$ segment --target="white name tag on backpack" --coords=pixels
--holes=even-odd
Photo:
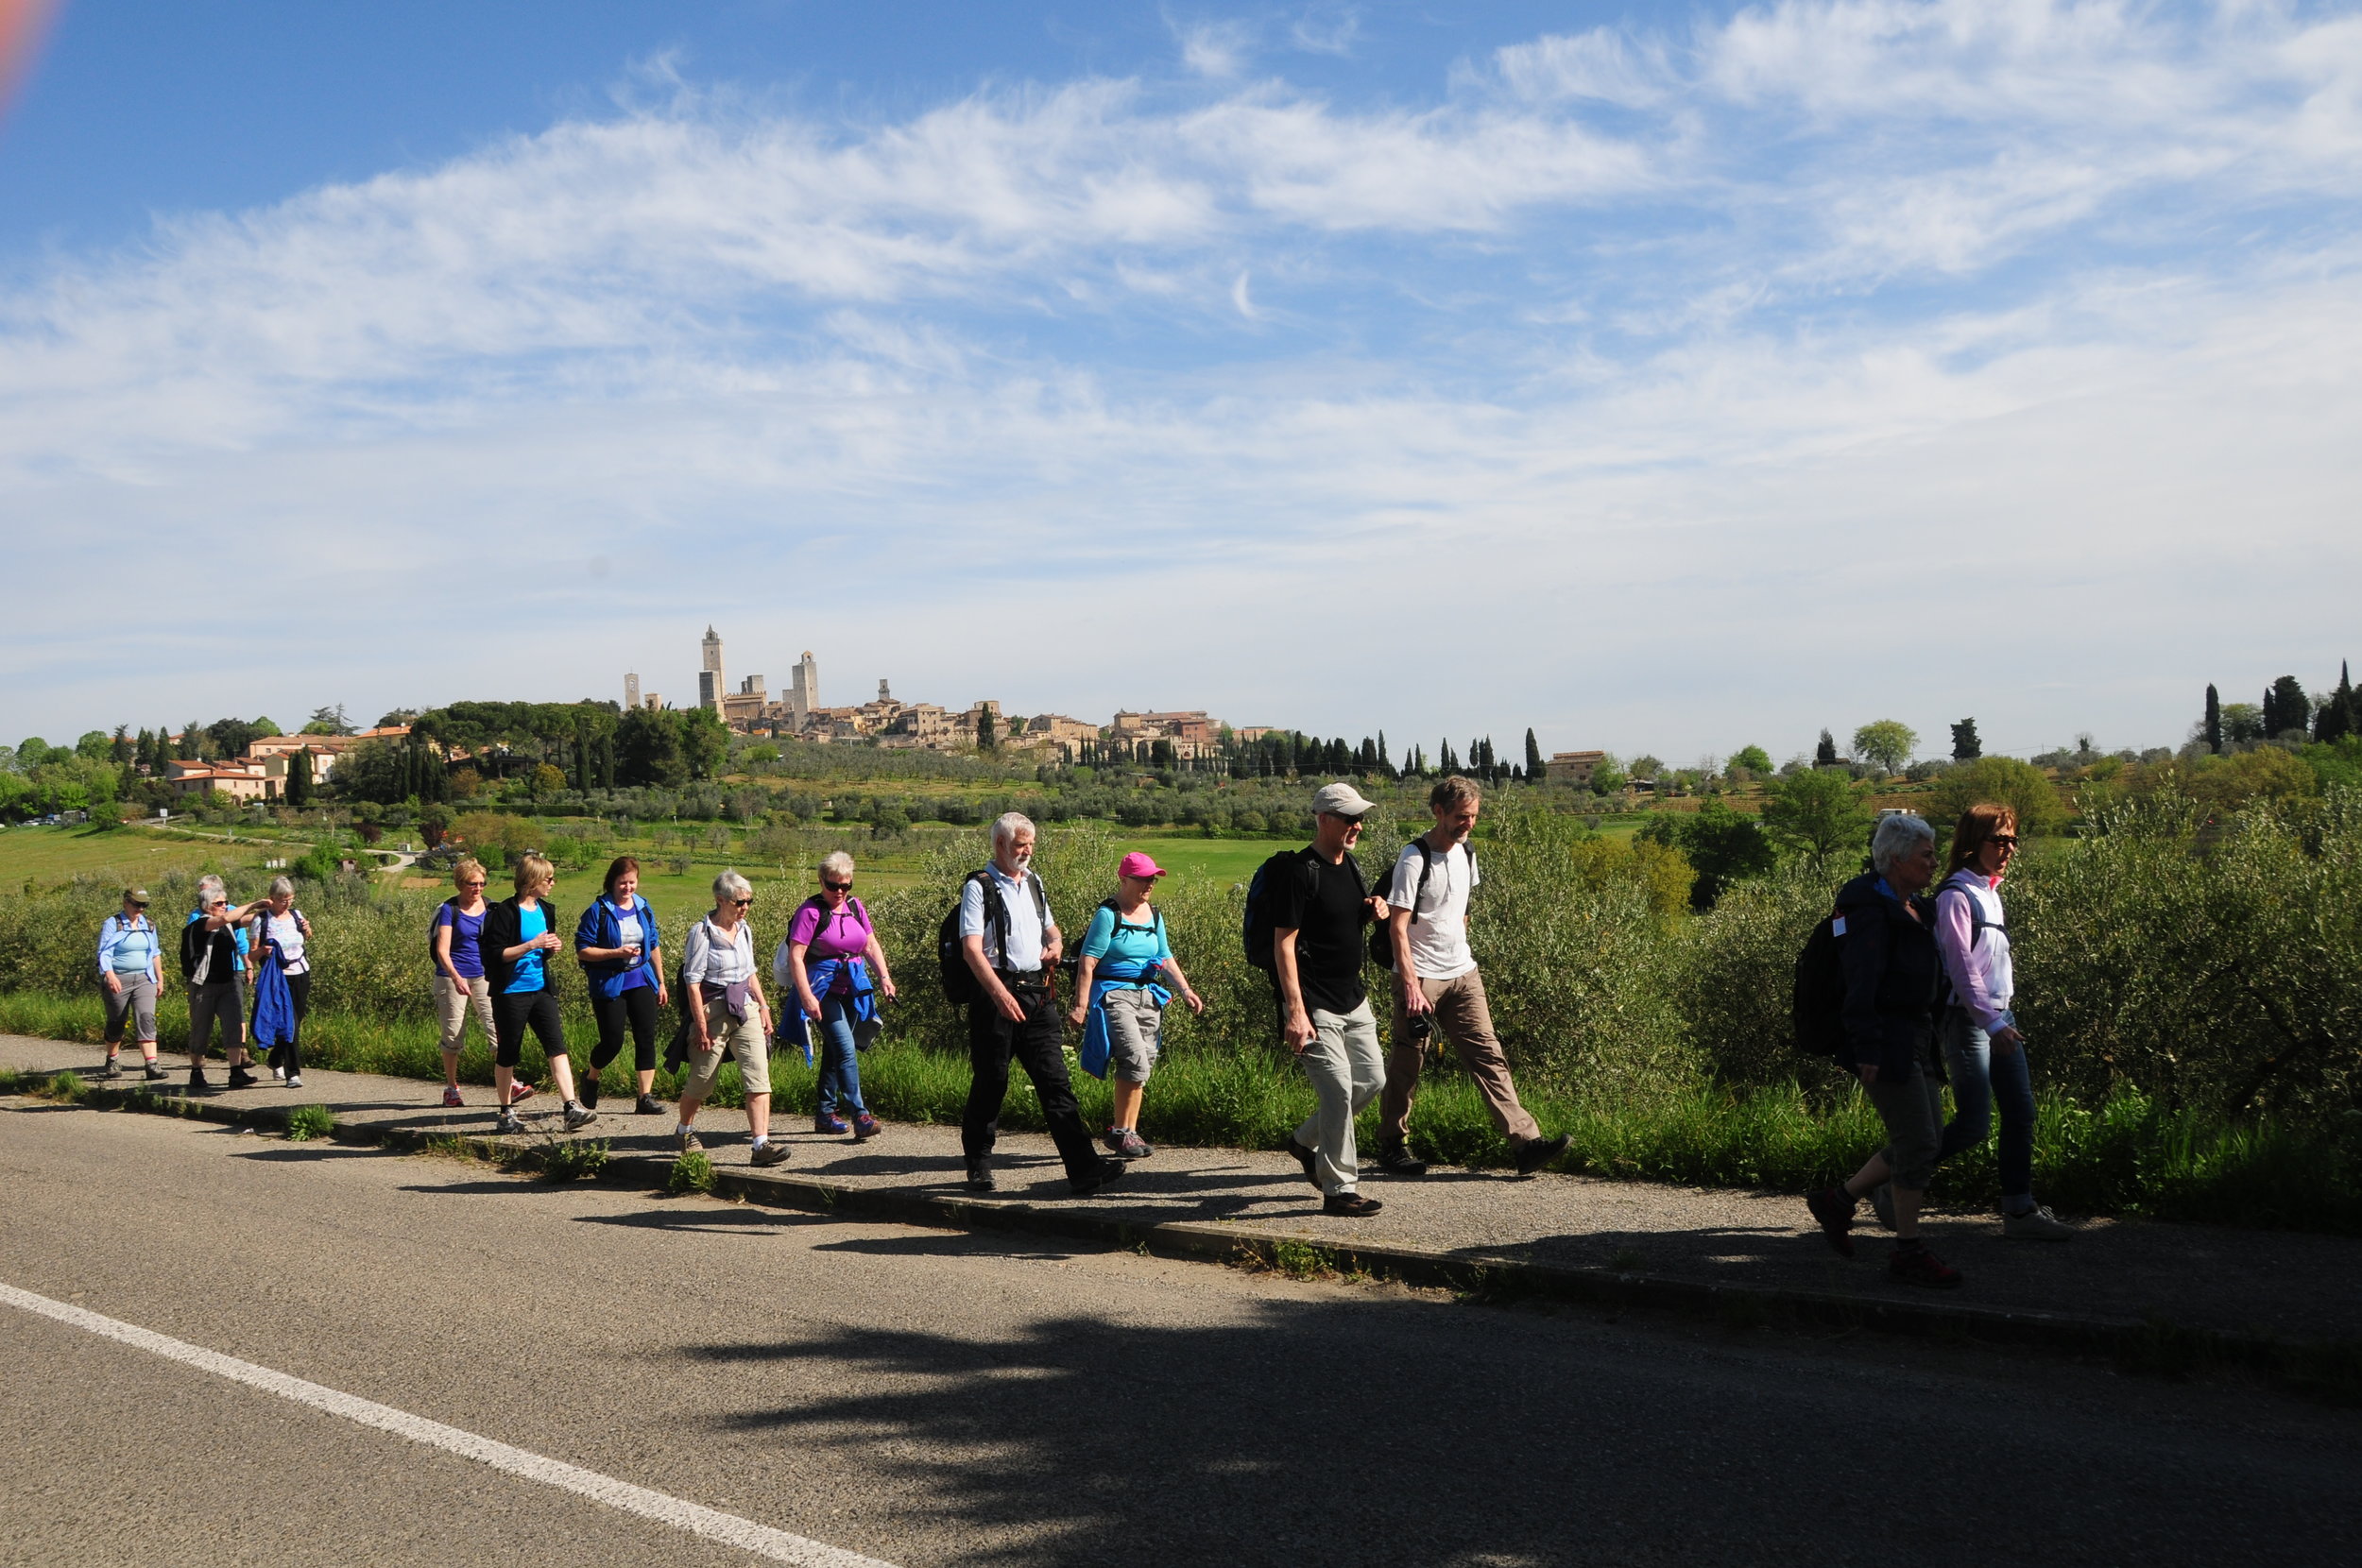
[[[1846,932],[1847,923],[1846,917],[1839,916],[1833,919],[1831,929],[1833,936],[1842,937]]]

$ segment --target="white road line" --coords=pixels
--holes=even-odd
[[[497,1470],[568,1491],[609,1507],[777,1561],[805,1568],[894,1568],[890,1564],[658,1492],[197,1346],[0,1283],[0,1302],[199,1369],[290,1401],[484,1463]]]

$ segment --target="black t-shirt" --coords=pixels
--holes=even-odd
[[[1316,880],[1301,872],[1286,879],[1274,913],[1276,929],[1297,929],[1296,958],[1300,988],[1307,1007],[1337,1014],[1352,1013],[1366,998],[1361,974],[1363,961],[1362,929],[1370,917],[1362,901],[1368,895],[1357,863],[1349,854],[1335,865],[1309,850],[1302,861],[1317,871]]]

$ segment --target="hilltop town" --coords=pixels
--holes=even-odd
[[[1010,719],[997,700],[980,699],[958,710],[929,702],[905,702],[892,695],[889,679],[880,678],[876,697],[857,706],[825,706],[820,702],[817,661],[808,649],[791,669],[787,690],[774,700],[762,674],[747,675],[733,689],[727,681],[723,639],[709,625],[700,646],[696,706],[716,711],[732,731],[817,741],[867,741],[883,749],[953,750],[973,747],[985,736],[1002,747],[1044,749],[1071,760],[1087,757],[1090,748],[1111,742],[1129,748],[1165,742],[1173,760],[1185,763],[1213,757],[1224,738],[1248,743],[1270,732],[1270,726],[1230,727],[1203,710],[1152,711],[1118,710],[1104,726],[1054,712]],[[666,707],[659,692],[644,690],[637,673],[623,676],[625,708]]]

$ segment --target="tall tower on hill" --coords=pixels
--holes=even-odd
[[[699,706],[718,709],[727,691],[722,641],[710,623],[701,642],[701,665],[698,679]]]
[[[641,705],[640,679],[637,673],[626,673],[624,678],[624,707],[626,711],[637,709]]]
[[[796,726],[800,728],[807,723],[813,711],[820,706],[817,689],[816,662],[813,652],[806,650],[791,671],[788,701]]]

